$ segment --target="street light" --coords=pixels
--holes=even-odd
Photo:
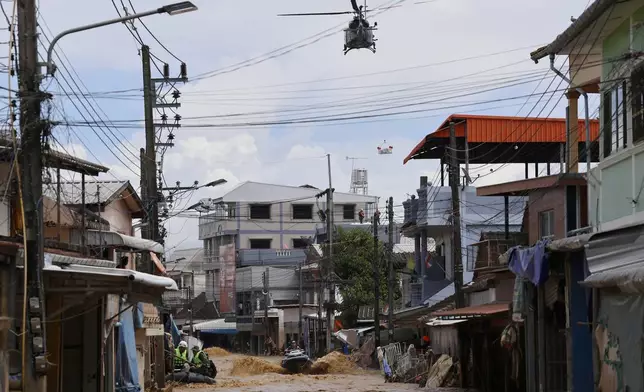
[[[223,179],[219,179],[215,181],[213,181],[204,185],[203,187],[214,187],[219,185],[226,184],[227,182],[227,180]]]
[[[47,57],[45,65],[46,66],[48,75],[53,75],[56,68],[53,62],[52,56],[55,45],[59,40],[65,36],[75,33],[89,30],[105,26],[141,18],[152,15],[166,13],[169,15],[176,15],[199,10],[191,1],[185,1],[168,5],[152,10],[143,12],[95,23],[66,30],[55,36],[51,41],[47,51]]]

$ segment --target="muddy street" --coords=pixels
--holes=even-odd
[[[177,392],[205,392],[223,390],[231,392],[277,392],[282,391],[305,392],[347,391],[352,392],[367,392],[386,391],[397,392],[418,390],[418,386],[411,384],[385,384],[383,379],[377,371],[370,371],[359,369],[340,368],[331,366],[328,374],[310,375],[291,375],[279,374],[280,369],[279,364],[281,357],[266,357],[256,358],[233,354],[223,356],[213,357],[219,372],[216,385],[186,385],[174,387]]]

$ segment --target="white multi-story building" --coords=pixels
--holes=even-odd
[[[323,191],[310,186],[292,186],[269,184],[254,182],[244,182],[223,196],[206,203],[212,212],[201,217],[199,223],[199,238],[203,240],[205,257],[206,286],[217,285],[220,279],[220,271],[223,267],[222,262],[228,257],[223,252],[227,245],[234,245],[235,255],[236,275],[243,273],[242,269],[259,266],[295,268],[306,260],[306,250],[316,232],[316,228],[324,225],[323,220],[327,209],[326,196],[316,197]],[[334,192],[334,221],[337,226],[341,224],[359,222],[359,211],[363,210],[366,216],[373,215],[377,207],[378,197],[348,193]],[[284,287],[278,287],[284,293],[273,291],[273,299],[278,298],[283,303],[297,303],[297,290],[288,290]],[[250,291],[261,291],[261,287],[247,291],[240,287],[235,288],[237,306],[250,301],[253,295]]]
[[[280,260],[288,264],[294,253],[269,251],[267,250],[294,250],[306,248],[308,243],[305,239],[314,235],[317,226],[321,224],[320,215],[327,209],[325,196],[316,197],[322,190],[307,186],[292,186],[269,184],[254,182],[244,182],[211,204],[214,212],[200,217],[199,228],[199,237],[203,240],[206,254],[215,261],[219,258],[219,246],[233,244],[238,252],[238,265],[280,264]],[[366,216],[372,215],[377,205],[378,197],[348,193],[334,192],[334,222],[338,224],[359,221],[359,210],[364,210]]]

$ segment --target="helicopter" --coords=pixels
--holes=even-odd
[[[353,20],[349,23],[348,27],[344,31],[345,35],[344,56],[350,51],[354,49],[368,49],[375,53],[376,49],[374,31],[377,30],[377,21],[372,27],[366,17],[367,9],[366,0],[364,4],[358,7],[357,0],[350,0],[352,5],[353,11],[332,12],[322,13],[307,13],[285,14],[280,14],[277,16],[309,16],[332,15],[354,14]]]

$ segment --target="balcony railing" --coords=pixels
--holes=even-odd
[[[240,249],[238,252],[237,266],[239,267],[269,265],[290,265],[294,266],[306,260],[306,255],[304,249],[287,249],[283,250],[275,249]]]
[[[500,256],[507,252],[512,247],[523,244],[523,241],[517,238],[511,238],[509,239],[491,239],[485,240],[472,244],[467,247],[467,270],[471,272],[493,268],[498,268],[508,265],[501,263]]]
[[[191,299],[190,288],[183,288],[176,291],[169,291],[164,293],[162,298],[164,305],[172,307],[181,307],[185,306],[189,304]]]
[[[410,283],[410,290],[411,306],[413,307],[422,305],[423,298],[422,293],[422,283],[418,282],[420,283]]]

